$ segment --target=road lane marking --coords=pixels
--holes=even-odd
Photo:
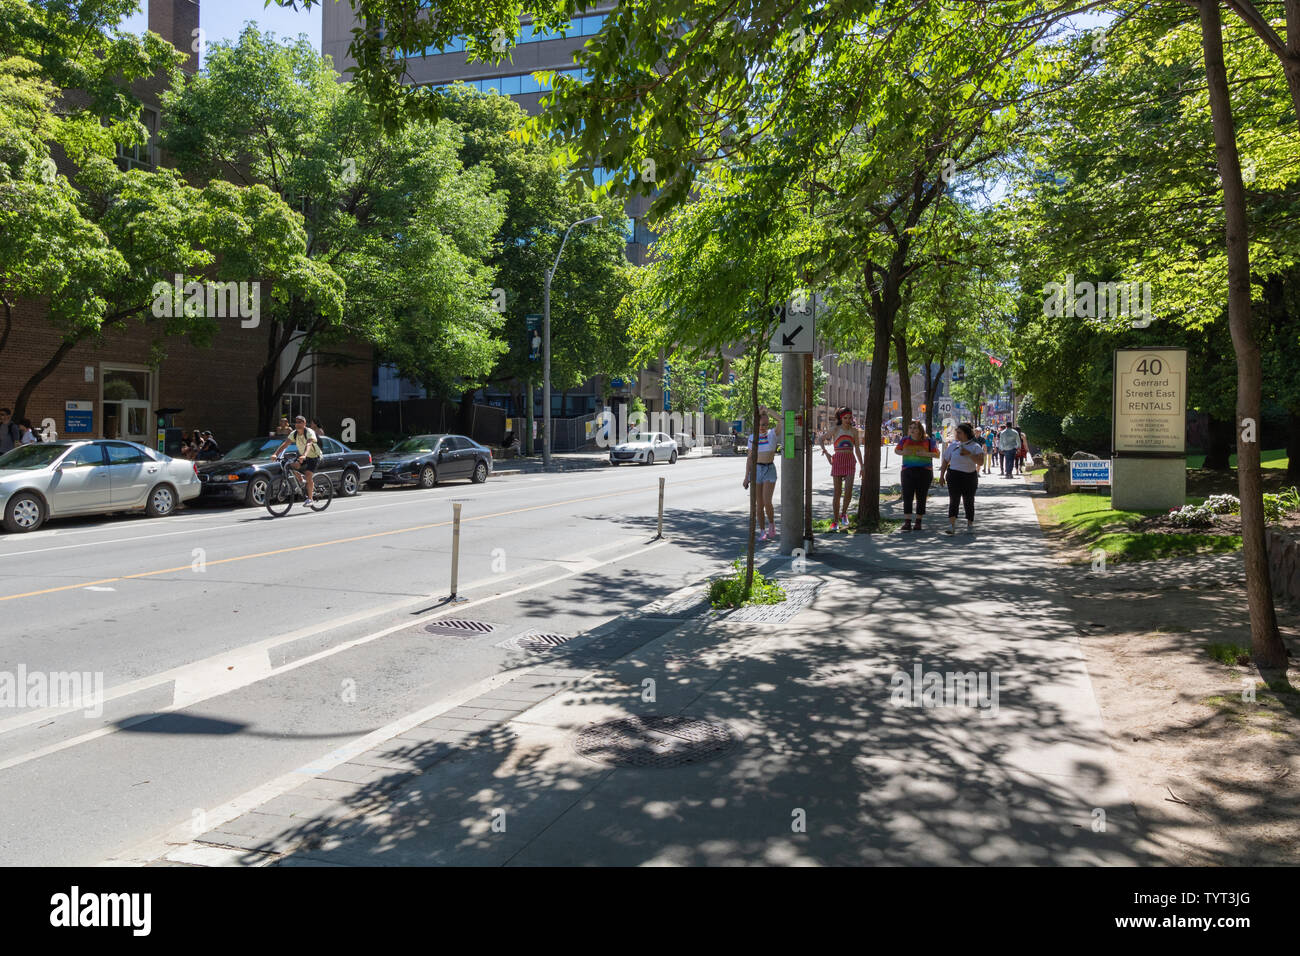
[[[175,681],[178,685],[172,704],[164,708],[42,747],[0,762],[1,771],[86,743],[183,708],[236,690],[269,677],[275,677],[448,614],[462,614],[470,608],[548,586],[593,570],[653,551],[670,543],[666,540],[642,545],[603,561],[590,559],[580,567],[541,581],[446,607],[412,621],[406,621],[328,648],[277,667],[270,666],[269,656],[271,649],[299,637],[276,637],[118,687],[104,696],[104,703]],[[0,722],[0,733],[58,717],[77,708],[54,711],[47,709]],[[229,661],[236,658],[250,664],[254,675],[243,680],[229,669]],[[183,693],[178,689],[183,680],[185,684]]]
[[[341,538],[244,555],[205,561],[206,567],[267,557],[437,528],[451,526],[452,520],[431,523]],[[0,596],[2,602],[107,584],[192,570],[192,565],[188,563],[175,567],[143,572],[14,594]],[[556,507],[635,494],[653,494],[658,490],[652,486],[569,499],[477,516],[462,517],[462,523],[488,520]],[[678,486],[721,480],[723,476],[677,482]]]

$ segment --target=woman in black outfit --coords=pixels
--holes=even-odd
[[[964,505],[967,533],[973,533],[975,495],[978,485],[978,471],[985,454],[984,444],[975,441],[973,427],[968,423],[961,423],[956,428],[955,440],[946,447],[943,453],[939,482],[940,487],[947,484],[949,493],[949,515],[950,527],[946,533],[951,534],[955,532],[959,504]]]

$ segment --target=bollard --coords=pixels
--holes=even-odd
[[[458,561],[461,512],[462,504],[456,501],[453,505],[453,535],[451,565],[451,585],[450,596],[451,600],[457,600],[458,572]]]
[[[659,481],[658,519],[658,528],[656,538],[658,540],[663,538],[663,511],[664,495],[666,478],[660,476]]]

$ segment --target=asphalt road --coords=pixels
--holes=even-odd
[[[459,482],[427,491],[397,487],[336,500],[320,515],[299,508],[276,520],[262,509],[192,508],[162,521],[130,516],[56,522],[31,535],[0,535],[0,674],[84,674],[87,691],[102,680],[102,711],[0,703],[0,864],[94,864],[188,821],[247,791],[519,663],[494,634],[460,636],[425,632],[422,625],[440,614],[575,634],[663,596],[726,564],[742,551],[746,526],[739,459],[718,458],[570,473],[495,477],[482,486]],[[472,603],[448,608],[453,501],[462,503],[459,593]],[[666,478],[665,541],[654,540],[659,477]],[[819,461],[814,482],[828,515],[829,467]]]

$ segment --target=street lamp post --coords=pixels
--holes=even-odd
[[[543,340],[544,356],[543,419],[544,438],[543,447],[544,469],[549,470],[551,463],[551,346],[550,301],[551,284],[569,234],[576,226],[598,222],[603,216],[597,215],[573,223],[566,230],[552,268],[546,271],[544,277],[544,323]]]

